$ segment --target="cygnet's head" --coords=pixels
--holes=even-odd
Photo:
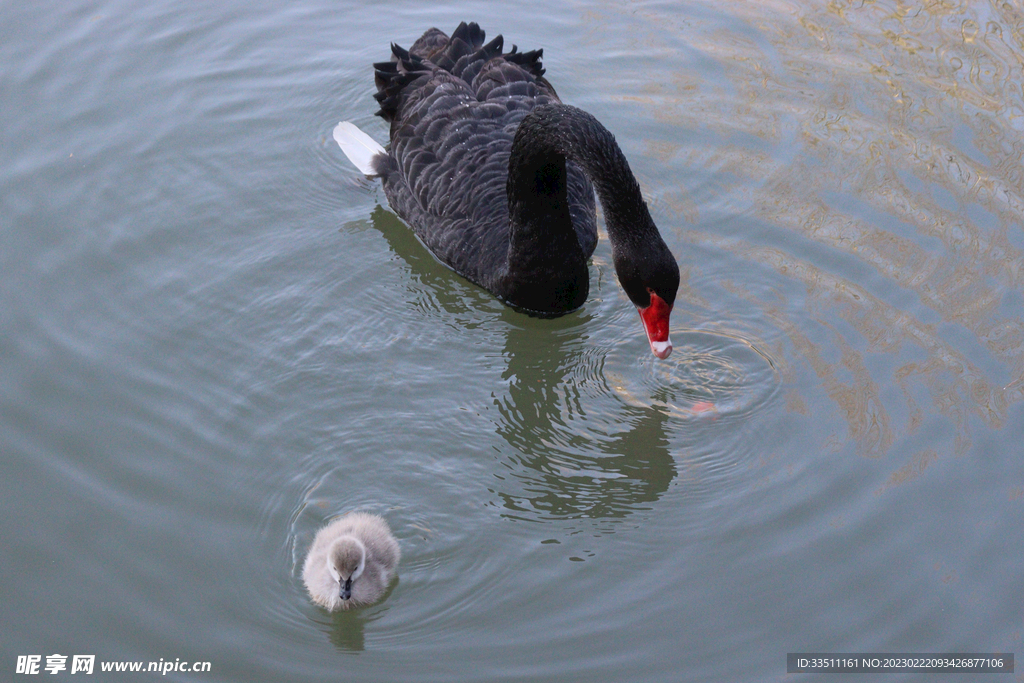
[[[340,599],[345,600],[350,599],[352,592],[352,585],[364,571],[366,553],[364,544],[358,539],[352,536],[344,536],[334,541],[331,546],[327,558],[328,568],[332,577],[339,583]]]

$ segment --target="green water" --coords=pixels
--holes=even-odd
[[[0,208],[0,499],[4,502],[0,666],[14,675],[19,657],[67,655],[95,655],[98,681],[156,677],[100,672],[101,661],[210,662],[209,673],[173,671],[161,679],[188,681],[782,681],[788,652],[1012,652],[1021,648],[1024,596],[1024,418],[1024,174],[1024,12],[1010,3],[710,3],[434,4],[69,2],[0,5]],[[369,65],[434,25],[449,31],[469,19],[525,50],[543,46],[547,76],[566,102],[589,110],[617,135],[683,275],[667,362],[654,359],[601,240],[591,266],[591,299],[581,311],[550,321],[510,311],[436,262],[388,209],[381,189],[348,165],[329,135],[336,122],[350,119],[383,143]],[[356,508],[385,515],[403,547],[398,583],[378,606],[332,616],[309,603],[299,573],[313,533],[329,518]]]

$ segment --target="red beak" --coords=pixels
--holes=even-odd
[[[638,308],[653,354],[660,359],[666,359],[671,353],[673,348],[669,337],[669,323],[672,307],[669,305],[654,292],[650,292],[651,303],[645,308]]]

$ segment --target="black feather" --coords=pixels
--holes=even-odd
[[[671,306],[679,283],[678,268],[651,219],[635,179],[613,136],[591,115],[561,104],[553,86],[543,77],[542,50],[502,52],[504,41],[500,35],[485,45],[485,32],[475,23],[461,23],[450,38],[434,27],[423,34],[408,51],[393,44],[391,61],[373,65],[380,115],[391,124],[389,151],[379,168],[389,203],[442,262],[512,305],[543,314],[562,314],[583,305],[590,289],[587,262],[597,243],[595,188],[603,204],[619,280],[635,305],[647,306],[653,290]]]

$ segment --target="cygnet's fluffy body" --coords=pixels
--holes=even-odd
[[[312,601],[330,611],[343,610],[372,604],[382,597],[392,579],[400,558],[400,548],[385,520],[377,515],[354,512],[334,521],[323,528],[316,535],[303,567],[303,579]]]

